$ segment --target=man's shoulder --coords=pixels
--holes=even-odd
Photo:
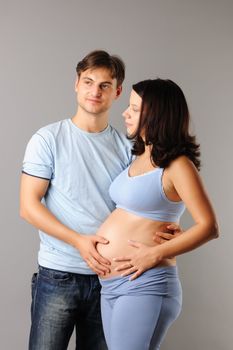
[[[121,142],[125,143],[123,144],[130,145],[130,147],[132,143],[131,142],[127,137],[122,131],[120,131],[111,125],[110,124],[110,129],[113,136],[117,139],[121,140]]]
[[[36,135],[37,134],[44,138],[55,137],[60,133],[67,129],[68,121],[68,119],[63,119],[65,120],[62,120],[54,122],[42,127],[36,131]]]
[[[131,149],[132,151],[132,141],[128,139],[126,135],[122,132],[111,126],[111,133],[112,137],[111,138],[115,148],[117,149],[118,153],[122,153],[127,159],[127,165],[131,162],[132,156]]]

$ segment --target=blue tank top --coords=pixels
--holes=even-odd
[[[120,173],[114,180],[110,186],[109,193],[117,208],[121,208],[136,215],[144,217],[152,220],[166,222],[178,222],[185,209],[185,204],[181,201],[176,202],[168,199],[164,192],[162,184],[162,177],[164,169],[158,167],[153,170],[141,175],[129,177],[129,165],[125,170]]]

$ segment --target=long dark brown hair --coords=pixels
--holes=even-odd
[[[133,85],[133,89],[142,99],[142,103],[139,126],[135,134],[128,137],[134,140],[134,144],[132,152],[133,155],[141,155],[145,150],[145,145],[152,145],[151,154],[152,165],[164,168],[168,167],[171,161],[182,155],[187,156],[194,164],[199,171],[200,167],[200,145],[196,143],[196,137],[189,134],[189,127],[190,115],[185,97],[181,89],[177,84],[170,80],[157,79],[145,80]],[[142,133],[145,135],[144,140],[141,138]]]

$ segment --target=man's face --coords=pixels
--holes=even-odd
[[[122,90],[122,87],[117,87],[117,80],[112,78],[109,70],[105,68],[97,68],[95,69],[89,69],[81,73],[80,77],[77,80],[75,86],[75,90],[77,93],[77,99],[79,107],[87,113],[95,115],[101,115],[109,110],[114,100],[118,98]]]

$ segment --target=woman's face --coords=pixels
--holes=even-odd
[[[131,92],[129,104],[128,108],[123,112],[123,118],[124,116],[127,132],[127,133],[129,136],[134,134],[137,129],[139,124],[142,101],[142,99],[133,89]]]

